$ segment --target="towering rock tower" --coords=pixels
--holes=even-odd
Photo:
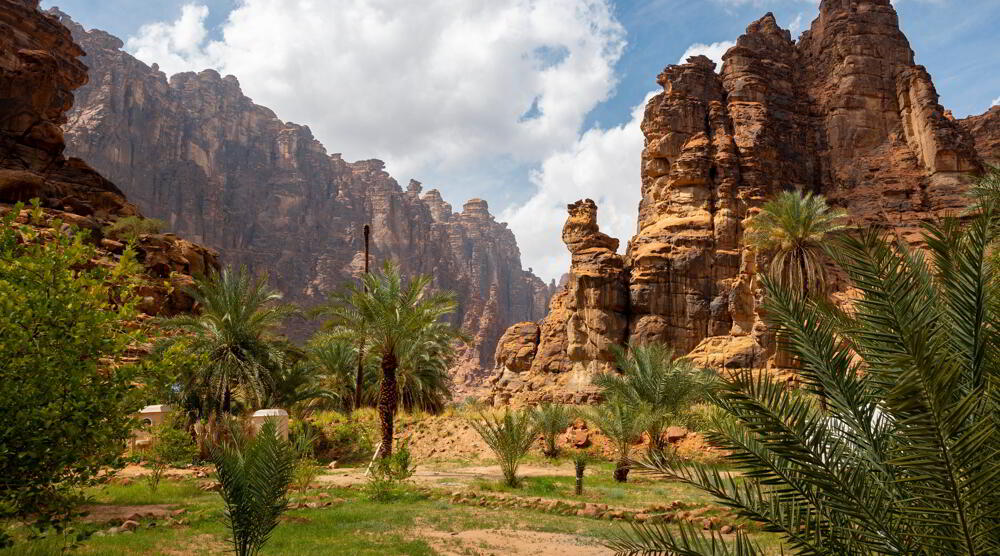
[[[957,123],[942,107],[928,72],[917,64],[889,0],[822,0],[818,18],[796,43],[770,13],[752,24],[725,55],[721,75],[710,59],[700,55],[666,68],[656,79],[664,90],[648,102],[641,128],[646,140],[641,156],[641,197],[637,234],[630,240],[622,269],[608,269],[601,277],[627,290],[627,303],[614,311],[628,326],[608,326],[600,342],[573,343],[575,324],[593,314],[592,308],[558,302],[567,294],[557,294],[541,329],[560,330],[540,335],[533,349],[528,335],[511,334],[499,343],[493,402],[532,402],[545,399],[576,401],[587,388],[586,376],[607,358],[606,342],[663,342],[709,367],[768,367],[774,352],[773,339],[759,313],[760,293],[756,285],[757,256],[742,240],[747,218],[779,191],[797,189],[824,194],[832,204],[847,209],[853,224],[891,226],[904,237],[915,241],[921,221],[964,208],[968,174],[983,167],[974,139],[966,130],[976,128],[981,144],[991,144],[988,129],[995,126],[996,118]],[[566,241],[574,256],[569,291],[579,270],[573,243]],[[555,372],[539,373],[549,362],[568,358]],[[576,373],[574,389],[565,389],[563,373]],[[530,352],[536,353],[530,364],[510,354]],[[577,218],[573,205],[567,227]]]

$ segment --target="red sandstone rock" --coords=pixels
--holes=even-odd
[[[968,175],[998,157],[1000,109],[959,123],[945,113],[927,71],[916,64],[889,0],[822,0],[818,18],[796,44],[770,13],[752,24],[725,55],[721,74],[715,73],[715,63],[701,55],[682,64],[668,66],[656,79],[664,90],[648,102],[641,127],[646,139],[641,159],[642,194],[638,233],[630,240],[624,262],[612,255],[617,241],[599,235],[586,216],[596,208],[572,204],[564,238],[574,257],[566,290],[553,299],[529,373],[519,372],[517,382],[494,382],[493,403],[578,399],[573,393],[587,390],[585,369],[606,368],[609,343],[662,341],[704,366],[719,368],[765,368],[773,365],[774,339],[760,315],[756,273],[761,261],[743,242],[743,225],[764,202],[783,190],[797,188],[824,194],[833,205],[847,209],[852,225],[891,225],[904,238],[916,242],[921,221],[964,209]],[[506,355],[498,352],[496,375],[507,375]],[[560,378],[545,374],[552,366]],[[622,287],[628,299],[618,299]]]
[[[361,226],[370,223],[373,269],[387,259],[397,260],[406,274],[431,273],[436,287],[456,292],[461,307],[452,320],[472,336],[473,344],[462,352],[455,379],[460,388],[482,386],[485,369],[492,369],[496,343],[511,323],[542,318],[551,295],[549,287],[522,266],[514,234],[490,214],[485,200],[472,199],[456,214],[435,189],[424,192],[420,183],[412,180],[404,191],[377,160],[345,162],[339,154],[328,154],[307,127],[279,120],[270,109],[255,104],[243,94],[236,79],[211,70],[167,76],[123,51],[121,40],[100,30],[87,31],[54,9],[86,51],[92,81],[77,92],[77,101],[65,126],[69,151],[84,158],[115,181],[144,212],[167,222],[172,231],[218,249],[227,264],[246,264],[252,271],[266,271],[288,301],[308,306],[324,300],[326,294],[363,271]],[[290,331],[300,338],[311,330],[306,325]]]
[[[6,205],[40,199],[46,222],[56,220],[89,231],[102,253],[100,264],[108,264],[124,249],[120,243],[101,237],[102,228],[120,217],[140,215],[115,185],[78,158],[65,158],[61,125],[66,121],[66,114],[73,102],[73,90],[87,82],[87,68],[79,59],[84,53],[58,19],[38,11],[38,0],[0,0],[0,204]],[[150,279],[141,289],[145,298],[140,307],[149,314],[172,314],[193,309],[193,301],[180,287],[164,287],[162,278],[169,278],[176,285],[193,283],[191,276],[205,273],[208,269],[217,267],[216,253],[171,235],[145,238],[137,246],[138,257],[145,267]],[[28,223],[27,215],[19,216],[20,223]],[[10,207],[0,205],[0,211],[5,212]]]

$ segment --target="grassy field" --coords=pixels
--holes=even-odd
[[[440,554],[538,554],[564,552],[579,554],[610,554],[601,541],[623,525],[619,522],[517,508],[488,508],[450,502],[448,495],[455,486],[422,483],[423,490],[411,486],[403,489],[397,499],[388,503],[367,502],[360,486],[315,488],[292,496],[292,504],[311,501],[330,504],[326,507],[290,509],[264,549],[265,554],[425,555]],[[142,480],[128,485],[107,485],[87,491],[102,511],[132,512],[131,508],[156,507],[165,512],[184,510],[179,516],[141,519],[141,526],[133,532],[107,533],[110,523],[79,523],[76,528],[95,532],[72,553],[100,555],[168,555],[223,554],[229,550],[220,495],[200,490],[197,479],[165,480],[154,494]],[[525,478],[520,489],[512,489],[491,478],[476,478],[465,484],[464,490],[485,495],[501,493],[527,498],[553,498],[639,508],[652,504],[667,504],[676,499],[692,505],[711,503],[708,498],[687,487],[636,475],[625,485],[612,482],[610,464],[594,464],[587,478],[584,497],[573,496],[573,476],[557,474]],[[58,538],[45,542],[34,541],[0,552],[0,556],[60,553],[62,542]],[[760,543],[778,549],[774,539],[766,535],[754,534]]]

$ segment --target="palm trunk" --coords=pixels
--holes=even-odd
[[[359,410],[362,405],[363,373],[364,348],[365,346],[364,337],[362,337],[359,343],[358,359],[358,363],[356,379],[354,403],[354,409]],[[369,272],[369,247],[370,227],[366,223],[363,228],[364,244],[364,254],[365,260],[364,273],[366,277]],[[367,295],[368,292],[367,283],[362,280],[365,285],[364,290]]]
[[[622,483],[627,482],[628,475],[630,470],[630,464],[627,459],[623,459],[618,461],[614,470],[613,475],[615,481]]]
[[[398,393],[396,375],[398,362],[395,353],[390,351],[382,354],[382,377],[379,395],[378,407],[381,429],[381,445],[379,451],[379,457],[386,458],[392,454],[393,428],[393,422],[398,403]]]

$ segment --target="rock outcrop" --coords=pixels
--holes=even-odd
[[[84,61],[90,68],[91,82],[77,91],[77,100],[65,127],[70,152],[83,157],[118,184],[143,211],[167,222],[172,230],[220,250],[224,262],[268,273],[287,300],[307,306],[317,303],[347,280],[357,277],[363,267],[361,228],[370,223],[373,267],[388,259],[397,260],[406,274],[431,273],[435,287],[456,291],[461,306],[453,322],[463,327],[475,340],[462,356],[458,382],[472,386],[481,383],[484,369],[491,369],[495,345],[507,326],[515,322],[542,318],[551,293],[549,287],[522,266],[514,234],[490,214],[485,200],[472,199],[456,214],[435,189],[423,192],[421,183],[411,181],[405,191],[385,170],[381,160],[345,162],[339,154],[328,154],[306,126],[283,122],[269,109],[255,104],[243,94],[236,79],[211,70],[167,76],[123,51],[121,40],[97,29],[88,31],[55,10],[87,53]],[[308,329],[293,329],[292,334],[302,336]]]
[[[550,337],[566,334],[566,358],[601,360],[607,351],[603,339],[616,337],[631,343],[664,342],[703,365],[719,368],[774,367],[774,337],[761,318],[756,273],[763,260],[742,241],[745,222],[764,202],[782,190],[797,189],[824,194],[831,204],[846,209],[853,225],[890,225],[903,237],[916,241],[920,223],[933,216],[958,212],[966,206],[967,175],[982,168],[982,156],[988,158],[996,147],[998,111],[959,124],[942,108],[928,72],[917,64],[889,0],[822,0],[817,18],[796,43],[770,13],[752,24],[725,55],[721,75],[713,62],[704,56],[691,57],[685,64],[668,66],[656,79],[664,90],[648,102],[641,128],[646,138],[641,157],[642,196],[637,234],[630,240],[622,266],[601,266],[602,284],[619,284],[623,272],[628,301],[619,305],[600,295],[589,296],[601,309],[568,301],[554,308],[542,324],[543,334],[528,372],[513,373],[507,352],[498,353],[492,400],[497,403],[567,398],[558,378],[546,377],[535,363],[543,356],[545,326],[551,326]],[[613,324],[596,342],[573,342],[574,337],[591,338],[573,323],[589,321],[595,313]],[[574,298],[574,277],[578,263],[574,243],[566,239],[574,258],[569,286],[554,299]],[[578,205],[571,205],[567,228],[577,217]],[[571,364],[552,371],[564,373],[580,368]],[[627,333],[617,337],[620,320],[626,322]],[[518,352],[530,353],[531,345],[516,345]],[[544,360],[558,360],[561,355],[545,354]]]
[[[65,158],[62,125],[73,102],[73,90],[87,83],[87,68],[79,59],[84,53],[58,19],[38,11],[38,0],[0,0],[0,212],[6,213],[11,204],[39,199],[43,212],[42,220],[32,223],[43,228],[50,222],[59,221],[88,231],[104,259],[111,261],[119,257],[125,246],[102,236],[105,227],[119,218],[140,216],[139,212],[115,185],[78,158]],[[193,301],[183,290],[194,281],[192,277],[217,265],[216,253],[170,234],[148,234],[140,237],[136,245],[138,257],[145,267],[147,278],[141,292],[143,299],[140,307],[148,314],[172,314],[193,309]],[[26,211],[18,217],[19,222],[28,223]]]
[[[976,149],[986,163],[995,166],[1000,166],[1000,104],[993,107],[982,115],[969,117],[959,121],[961,127],[972,136],[975,142]]]

